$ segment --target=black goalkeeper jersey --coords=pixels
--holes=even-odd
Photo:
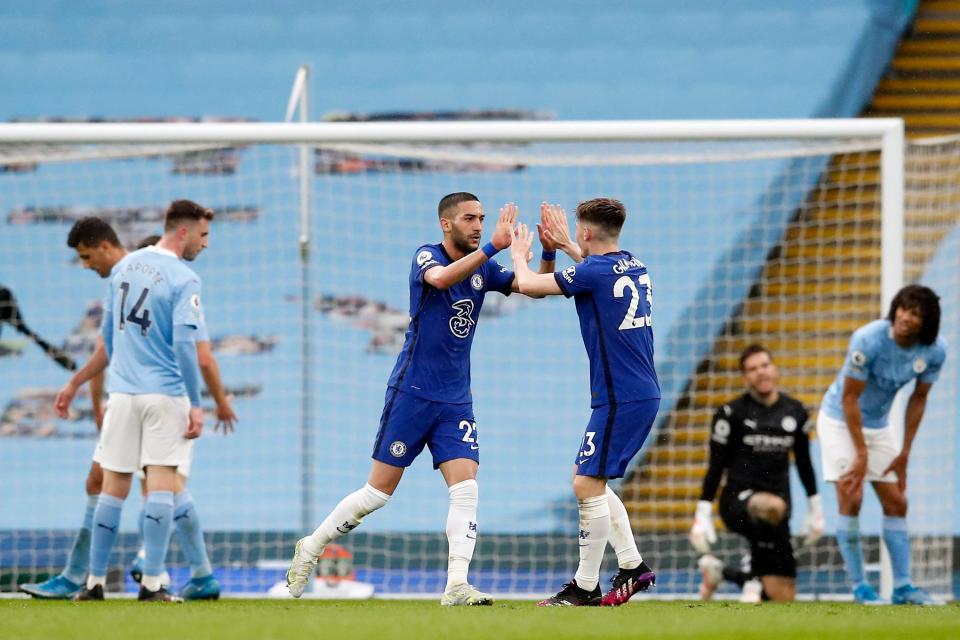
[[[724,472],[726,470],[726,490],[740,491],[746,489],[770,492],[782,497],[789,505],[790,495],[789,472],[790,452],[793,452],[800,477],[808,496],[817,494],[816,481],[811,461],[807,433],[809,414],[800,402],[781,392],[776,403],[768,408],[746,393],[718,409],[714,417],[711,429],[709,466],[703,484],[701,500],[712,501]]]

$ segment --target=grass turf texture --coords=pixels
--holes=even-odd
[[[533,602],[506,601],[490,607],[464,608],[442,608],[433,601],[309,601],[233,600],[179,604],[143,604],[129,600],[86,603],[0,600],[0,638],[94,638],[98,640],[144,637],[182,639],[193,638],[226,638],[237,640],[252,638],[430,638],[455,637],[476,640],[515,638],[617,638],[632,637],[716,639],[726,637],[786,640],[798,638],[940,639],[960,639],[960,603],[942,607],[868,607],[845,603],[803,603],[755,606],[730,603],[640,602],[617,608],[537,608]]]

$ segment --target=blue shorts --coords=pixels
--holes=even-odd
[[[431,450],[435,470],[441,463],[463,457],[479,463],[479,447],[475,420],[471,403],[453,404],[431,401],[388,387],[385,398],[385,403],[372,456],[376,460],[389,465],[407,468],[422,451],[425,445]]]
[[[604,478],[619,478],[623,476],[629,463],[641,448],[651,430],[658,411],[660,400],[656,399],[605,405],[595,408],[586,429],[582,445],[575,462],[577,466],[577,475]]]

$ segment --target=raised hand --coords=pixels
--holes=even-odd
[[[533,234],[524,223],[519,223],[514,232],[514,239],[511,248],[511,256],[515,264],[527,264],[533,255],[530,250],[533,242]]]
[[[514,203],[506,203],[500,210],[500,215],[494,230],[491,242],[499,251],[511,245],[514,235],[514,227],[518,214],[518,206]]]
[[[567,219],[566,213],[561,206],[555,204],[541,203],[541,222],[537,224],[541,241],[545,250],[562,249],[572,244]]]
[[[555,239],[555,234],[551,233],[550,224],[548,217],[548,208],[551,206],[544,202],[540,205],[541,219],[537,224],[537,228],[539,239],[544,251],[555,251],[559,246]]]

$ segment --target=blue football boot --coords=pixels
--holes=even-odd
[[[38,584],[24,584],[19,586],[19,591],[26,593],[35,598],[41,599],[58,600],[68,600],[80,592],[82,585],[74,583],[62,575],[58,575]]]
[[[924,590],[909,583],[893,590],[892,596],[892,603],[896,605],[942,606],[946,604],[944,601],[931,595]]]
[[[853,595],[855,602],[862,604],[874,606],[881,606],[890,604],[888,600],[882,599],[869,584],[864,582],[857,585],[853,591]]]
[[[211,575],[199,578],[193,578],[181,589],[180,596],[186,600],[217,600],[220,596],[220,583]]]

